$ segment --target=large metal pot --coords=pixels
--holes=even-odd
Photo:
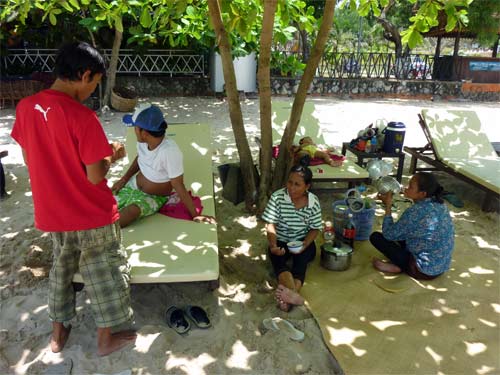
[[[324,268],[335,271],[342,271],[346,270],[350,267],[352,255],[352,248],[346,244],[343,244],[339,246],[335,246],[331,244],[323,244],[321,247],[321,259],[320,263]]]

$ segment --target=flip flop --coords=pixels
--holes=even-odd
[[[182,309],[180,309],[175,306],[171,306],[166,312],[166,323],[179,334],[183,334],[187,332],[190,328],[190,323],[186,320],[185,315]]]
[[[279,317],[270,318],[264,319],[262,323],[264,327],[268,330],[273,331],[279,331],[281,330],[285,332],[291,340],[299,342],[304,340],[305,336],[303,332],[297,329],[288,321]]]
[[[194,306],[188,305],[185,309],[185,313],[190,319],[198,328],[205,329],[210,327],[211,323],[209,319],[207,314],[204,309],[198,306]]]

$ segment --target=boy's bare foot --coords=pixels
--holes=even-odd
[[[403,271],[396,265],[391,263],[385,262],[377,258],[373,258],[372,261],[373,266],[378,270],[383,272],[392,273],[400,273]]]
[[[294,291],[280,284],[277,289],[276,292],[276,297],[278,301],[280,301],[293,305],[303,305],[304,303],[304,299],[301,295]]]
[[[53,322],[53,330],[50,342],[51,349],[53,353],[58,353],[62,351],[69,337],[71,330],[72,326],[65,327],[62,322]]]
[[[111,333],[111,328],[98,328],[98,356],[105,356],[121,349],[130,344],[135,343],[137,336],[136,331],[132,330],[128,330],[115,333]]]

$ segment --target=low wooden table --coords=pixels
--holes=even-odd
[[[362,151],[360,151],[350,146],[349,142],[344,142],[342,145],[342,155],[344,155],[345,157],[347,150],[354,154],[357,158],[357,164],[363,168],[366,164],[365,159],[373,159],[392,158],[398,160],[396,179],[401,183],[404,164],[405,154],[404,152],[392,153],[388,153],[381,151],[374,153],[369,153]]]

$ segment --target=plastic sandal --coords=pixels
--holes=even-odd
[[[303,332],[297,329],[288,321],[279,317],[275,317],[273,318],[268,318],[263,320],[263,325],[267,330],[274,331],[279,331],[281,330],[285,332],[291,340],[299,342],[304,340],[305,336]]]
[[[183,334],[187,332],[191,328],[189,321],[186,320],[183,310],[178,308],[175,306],[171,306],[166,312],[166,321],[167,325],[173,329],[179,334]]]
[[[189,318],[198,328],[205,329],[210,327],[211,323],[205,310],[199,306],[195,306],[187,305],[185,311],[186,314]]]

